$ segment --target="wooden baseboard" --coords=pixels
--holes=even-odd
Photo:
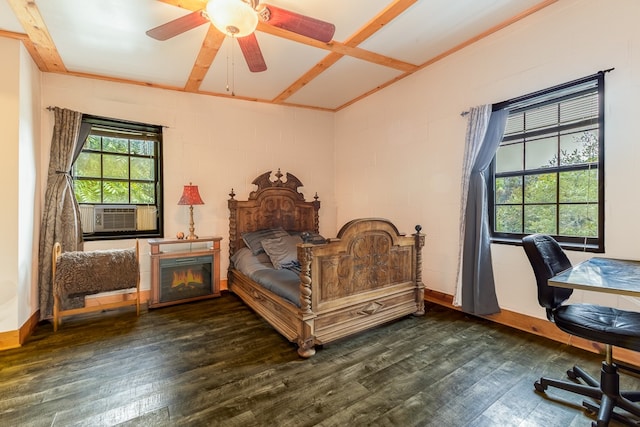
[[[32,314],[26,322],[17,330],[4,332],[0,332],[0,351],[20,347],[31,334],[39,322],[40,313],[38,309],[36,312]]]
[[[476,316],[483,318],[520,330],[592,352],[604,355],[605,350],[605,346],[600,343],[587,340],[570,335],[562,331],[550,321],[507,310],[501,310],[501,312],[493,315],[483,316]],[[425,289],[425,301],[430,302],[460,311],[460,308],[453,305],[453,296],[441,292]],[[636,366],[640,366],[640,357],[639,353],[627,349],[615,347],[614,354],[616,360]]]

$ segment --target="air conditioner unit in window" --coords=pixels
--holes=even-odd
[[[117,231],[136,231],[136,206],[122,205],[96,205],[94,213],[94,232]]]

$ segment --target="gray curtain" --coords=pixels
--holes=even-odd
[[[508,111],[502,110],[487,114],[490,110],[490,106],[475,107],[470,111],[469,126],[467,132],[467,150],[471,150],[469,157],[471,166],[468,181],[468,192],[463,197],[464,218],[462,228],[462,240],[459,296],[462,310],[468,313],[482,315],[494,314],[500,311],[496,295],[490,247],[490,234],[488,222],[487,189],[487,181],[491,162],[503,137]]]
[[[459,242],[457,264],[456,289],[452,305],[462,307],[462,259],[464,248],[466,210],[470,178],[473,167],[485,136],[491,114],[492,106],[488,104],[470,108],[467,115],[468,120],[465,138],[465,148],[462,171],[460,192],[461,196],[459,219]]]
[[[91,127],[82,129],[81,135],[81,127],[82,113],[55,107],[54,112],[55,119],[51,147],[47,184],[44,203],[39,242],[39,286],[40,320],[51,318],[53,310],[52,279],[52,247],[55,242],[60,242],[64,251],[74,251],[83,249],[83,242],[78,205],[74,195],[70,173],[72,165],[80,150],[76,150],[77,146],[83,144]]]

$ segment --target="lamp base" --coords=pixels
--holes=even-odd
[[[189,231],[189,235],[184,238],[187,240],[194,240],[198,239],[198,236],[194,234],[195,229],[194,225],[193,216],[193,207],[191,204],[189,207],[190,216]]]

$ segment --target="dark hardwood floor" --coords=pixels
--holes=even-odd
[[[409,317],[325,346],[312,359],[299,359],[294,347],[230,293],[220,298],[146,311],[139,317],[127,309],[66,319],[55,335],[49,322],[41,324],[22,348],[0,352],[0,426],[91,426],[112,425],[135,426],[542,426],[591,426],[591,419],[581,408],[581,397],[550,389],[547,397],[534,392],[533,383],[541,374],[564,379],[566,370],[576,363],[597,374],[602,357],[431,304],[425,317]],[[624,376],[624,388],[640,389],[639,378]]]

